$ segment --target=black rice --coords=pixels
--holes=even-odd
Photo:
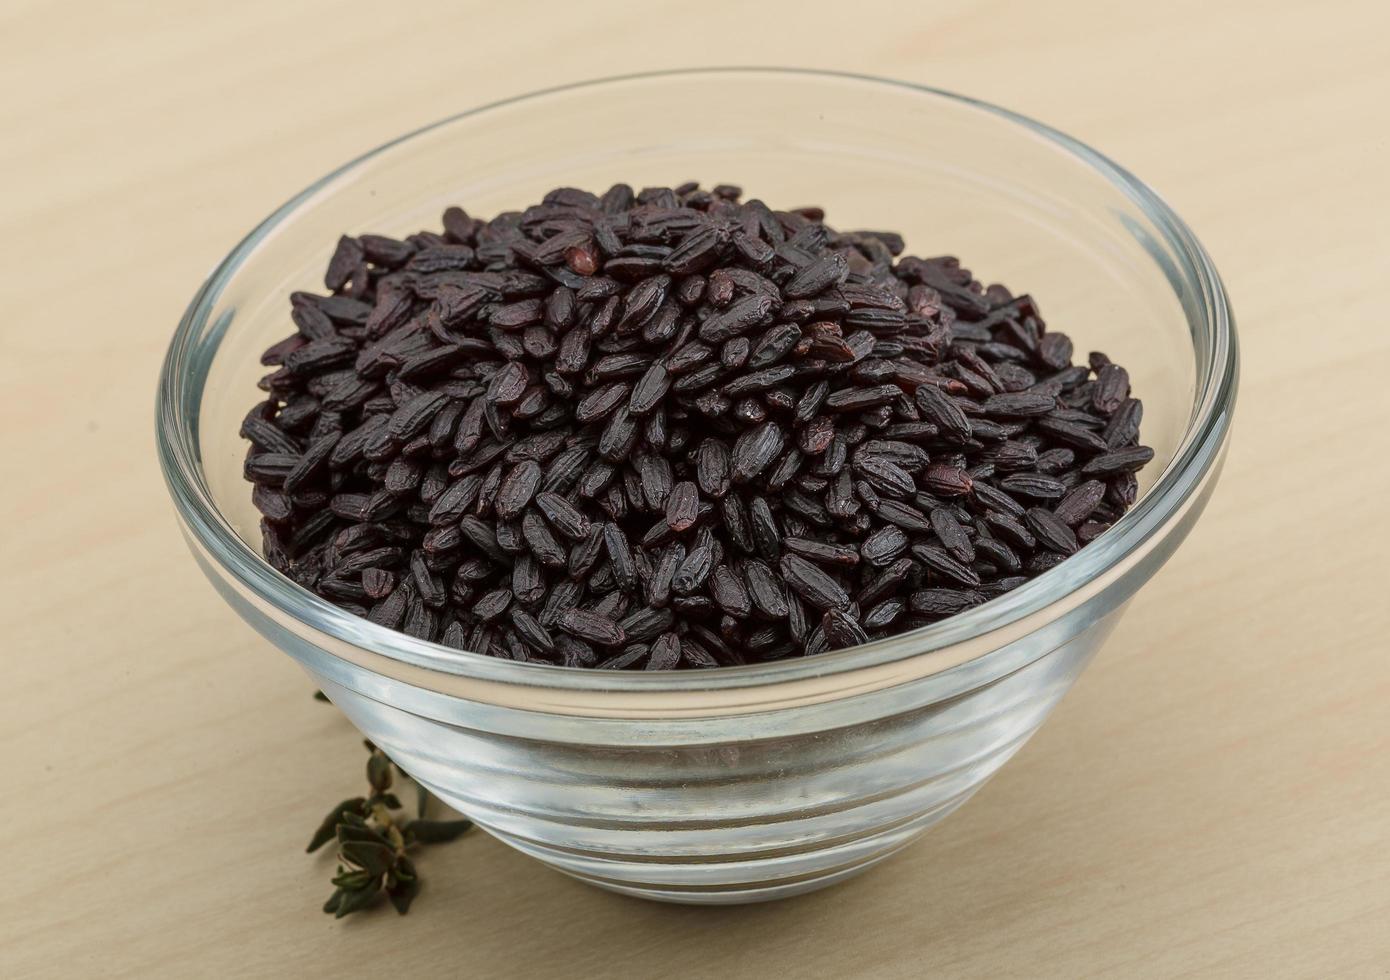
[[[1099,352],[1074,366],[1072,339],[1046,326],[1034,299],[978,282],[955,258],[903,256],[903,239],[889,232],[836,233],[816,207],[776,212],[731,186],[634,189],[618,184],[601,196],[561,187],[533,207],[482,221],[449,207],[440,234],[342,236],[324,274],[329,295],[291,295],[293,334],[264,352],[266,398],[241,423],[267,562],[299,584],[385,627],[486,655],[574,667],[661,670],[728,665],[816,653],[870,642],[977,606],[1048,570],[1102,534],[1138,497],[1138,472],[1154,455],[1138,442],[1142,411],[1126,371]]]

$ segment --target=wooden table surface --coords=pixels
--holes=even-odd
[[[473,977],[1390,976],[1390,617],[1387,613],[1390,357],[1385,294],[1390,263],[1390,64],[1384,3],[832,3],[340,4],[320,0],[76,5],[12,0],[0,7],[0,436],[2,443],[0,747],[8,829],[0,853],[0,976],[456,975]],[[1153,183],[1191,223],[1223,271],[1239,316],[1244,362],[1234,444],[1221,487],[1188,544],[1137,598],[1113,639],[1039,736],[968,806],[892,862],[840,888],[775,905],[709,910],[659,906],[602,893],[553,873],[481,835],[423,856],[426,891],[405,920],[385,913],[337,922],[319,913],[331,859],[304,856],[303,842],[327,804],[357,790],[362,750],[336,710],[312,702],[304,675],[233,616],[186,555],[154,458],[151,409],[162,350],[201,277],[257,219],[332,166],[402,132],[478,102],[597,74],[709,63],[783,63],[867,71],[957,89],[1043,119],[1101,149]]]

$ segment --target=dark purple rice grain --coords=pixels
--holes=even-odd
[[[694,524],[698,516],[700,499],[695,484],[690,481],[681,481],[672,488],[666,501],[665,510],[666,523],[672,530],[678,533],[686,531]]]
[[[516,558],[512,566],[511,585],[515,599],[526,605],[532,605],[540,601],[545,591],[545,586],[540,565],[530,553],[523,553]]]
[[[722,440],[715,438],[705,438],[696,450],[695,471],[699,489],[708,496],[721,499],[729,491],[731,484],[731,466],[728,447]]]
[[[1052,550],[1064,555],[1074,554],[1079,546],[1074,533],[1071,528],[1050,511],[1040,507],[1032,507],[1026,513],[1027,526],[1036,537],[1039,543]]]
[[[437,621],[434,611],[417,596],[409,601],[401,630],[408,635],[418,639],[433,640],[437,625]]]
[[[783,489],[796,475],[802,467],[804,458],[798,449],[792,448],[786,451],[771,470],[766,479],[767,489],[775,492]],[[828,450],[822,461],[822,466],[827,474],[834,474],[844,462],[843,445],[839,446],[838,455],[834,452],[837,444],[832,440],[831,450]],[[830,465],[831,460],[835,460],[834,466]]]
[[[960,562],[968,563],[974,560],[975,554],[971,538],[959,520],[945,506],[939,506],[932,509],[929,516],[931,527],[944,548],[948,553]]]
[[[673,579],[677,568],[686,556],[684,546],[678,543],[673,543],[664,549],[654,564],[650,578],[646,583],[646,601],[651,608],[658,608],[665,606],[670,598]]]
[[[1142,446],[1134,446],[1108,452],[1093,458],[1083,465],[1081,472],[1087,476],[1103,476],[1107,477],[1135,472],[1153,459],[1154,453],[1151,448]]]
[[[941,463],[933,463],[926,468],[923,481],[928,491],[942,497],[960,496],[971,492],[974,482],[970,475],[961,468]]]
[[[427,531],[422,539],[421,544],[427,555],[432,558],[441,556],[445,553],[449,553],[461,546],[463,539],[461,529],[456,525],[441,527],[432,527]]]
[[[735,484],[748,484],[769,465],[781,450],[785,441],[785,432],[778,423],[767,422],[740,435],[734,444],[732,453],[731,476]]]
[[[913,554],[930,573],[934,573],[938,580],[943,578],[953,583],[974,587],[980,585],[980,575],[966,564],[949,555],[944,549],[935,546],[918,544],[913,546]]]
[[[860,508],[853,494],[852,473],[847,469],[841,471],[829,485],[825,494],[825,503],[827,512],[837,518],[853,518]]]
[[[1089,480],[1079,484],[1067,493],[1053,508],[1054,515],[1066,525],[1074,527],[1086,520],[1094,511],[1104,498],[1107,486],[1099,480]]]
[[[967,610],[983,601],[983,596],[972,590],[966,590],[943,588],[930,588],[912,593],[909,597],[909,607],[913,612],[934,618],[944,618]]]
[[[876,511],[877,517],[908,532],[921,534],[932,530],[933,525],[929,517],[916,507],[896,500],[882,500]]]
[[[551,653],[555,650],[553,636],[529,613],[519,607],[513,607],[508,613],[511,622],[519,638],[531,649],[544,654]]]
[[[1070,469],[1073,465],[1075,460],[1075,453],[1070,449],[1063,447],[1057,447],[1038,453],[1034,468],[1038,472],[1050,475],[1059,474]]]
[[[483,223],[452,207],[444,213],[445,235],[341,238],[325,278],[332,295],[292,294],[293,335],[265,352],[267,400],[248,413],[241,432],[253,445],[245,464],[271,565],[345,608],[411,635],[510,659],[612,668],[702,667],[802,654],[883,638],[1003,594],[1102,533],[1138,496],[1137,470],[1153,457],[1138,441],[1143,406],[1129,395],[1129,376],[1100,353],[1073,367],[1071,340],[1044,327],[1031,298],[978,284],[954,259],[902,257],[902,240],[888,233],[828,231],[818,208],[777,213],[725,186],[706,193],[691,183],[675,190],[616,186],[601,198],[575,189],[554,190],[540,206]],[[622,650],[601,663],[590,639],[560,625],[565,616]]]
[[[555,568],[566,568],[568,560],[568,552],[556,539],[548,526],[536,512],[529,512],[521,519],[521,534],[526,546],[544,566]]]
[[[552,491],[539,494],[536,498],[536,504],[548,522],[561,534],[573,541],[582,541],[590,534],[591,521],[583,514],[566,498]]]
[[[1102,437],[1090,429],[1072,422],[1054,418],[1043,418],[1037,424],[1038,432],[1070,447],[1090,453],[1104,453],[1110,448]]]
[[[783,584],[769,566],[759,560],[751,560],[744,565],[744,573],[753,605],[764,615],[772,619],[781,619],[787,616],[789,609]]]
[[[1055,478],[1033,473],[1015,473],[998,480],[998,488],[1016,498],[1020,496],[1033,499],[1052,500],[1062,497],[1067,491],[1066,485]]]
[[[645,454],[637,460],[636,479],[640,481],[640,502],[649,512],[662,512],[674,487],[672,466],[666,457],[653,454]],[[632,470],[624,474],[625,482],[632,475]]]
[[[838,582],[815,565],[795,554],[787,554],[782,557],[779,565],[784,581],[799,597],[818,609],[843,609],[849,605],[849,596]]]
[[[1038,345],[1038,360],[1055,370],[1061,370],[1070,366],[1073,349],[1072,341],[1064,334],[1053,331],[1043,335]]]
[[[1017,571],[1022,568],[1021,561],[1012,549],[1002,541],[996,538],[982,536],[974,542],[974,548],[978,556],[994,565],[999,569],[1010,571]]]
[[[639,608],[622,618],[618,625],[625,633],[629,641],[644,641],[652,639],[670,628],[674,623],[674,617],[670,610],[662,609]]]
[[[1055,551],[1039,551],[1028,558],[1024,565],[1024,571],[1031,576],[1040,575],[1064,561],[1067,556]]]
[[[682,596],[687,596],[701,588],[707,579],[714,564],[713,548],[706,546],[697,546],[682,559],[673,575],[672,584],[675,591]]]
[[[1101,435],[1109,449],[1114,450],[1129,445],[1137,439],[1143,412],[1142,403],[1136,399],[1126,398],[1111,417]]]
[[[748,510],[741,497],[734,495],[729,495],[720,500],[717,508],[723,531],[734,548],[746,554],[754,554],[757,550],[757,543],[754,537]]]
[[[1089,521],[1079,526],[1076,530],[1076,536],[1079,544],[1083,546],[1091,542],[1109,527],[1108,523]]]
[[[1006,440],[995,448],[988,461],[997,472],[1036,471],[1038,455],[1036,447],[1031,444],[1012,440]]]
[[[602,646],[619,646],[626,642],[627,636],[615,620],[596,611],[575,607],[564,610],[556,620],[557,627],[567,633],[579,639]]]
[[[500,520],[511,520],[523,512],[535,494],[541,482],[542,473],[540,465],[534,461],[528,460],[519,463],[507,471],[498,488],[494,506],[495,513]]]
[[[540,612],[537,617],[539,622],[544,626],[551,627],[555,625],[561,613],[567,609],[576,607],[583,596],[585,589],[584,584],[567,579],[554,584],[548,591]]]
[[[1129,377],[1127,371],[1121,366],[1108,362],[1097,369],[1097,377],[1092,396],[1092,402],[1096,410],[1105,415],[1111,415],[1119,409],[1129,394]]]
[[[990,417],[1007,419],[1036,417],[1046,415],[1056,408],[1055,398],[1047,394],[1028,391],[1013,393],[1002,393],[991,396],[984,401],[980,409],[983,414]]]
[[[856,567],[860,561],[859,549],[849,545],[839,545],[819,540],[791,536],[784,539],[783,544],[787,549],[795,554],[821,565],[851,568]]]
[[[980,511],[986,513],[992,511],[1005,514],[1016,519],[1022,519],[1025,509],[1020,503],[1006,493],[984,483],[973,486],[972,495],[975,503]]]
[[[883,630],[892,625],[907,610],[906,602],[901,599],[895,598],[883,601],[868,611],[862,619],[861,624],[867,631],[878,631]]]
[[[596,566],[604,549],[603,525],[595,524],[590,527],[589,533],[571,548],[568,561],[568,575],[576,580],[586,578]]]
[[[860,553],[867,564],[874,567],[884,567],[890,564],[907,550],[909,543],[907,536],[899,527],[890,524],[876,530],[866,537],[860,547]]]
[[[609,563],[609,567],[616,583],[623,592],[633,592],[638,584],[636,570],[632,550],[626,535],[617,523],[610,522],[603,526],[603,540]]]
[[[751,599],[747,588],[741,577],[727,565],[719,565],[712,571],[710,579],[710,593],[716,604],[725,612],[739,619],[746,618],[751,611]]]
[[[844,610],[830,609],[822,616],[821,627],[824,634],[826,650],[842,649],[857,646],[868,642],[869,636],[857,619]]]
[[[720,662],[699,644],[687,640],[682,642],[682,655],[685,661],[692,667],[705,668],[719,666]]]
[[[668,369],[660,363],[654,363],[647,369],[633,389],[629,402],[629,410],[631,414],[640,416],[650,413],[661,401],[669,389],[671,384]]]
[[[1138,497],[1138,480],[1135,472],[1126,472],[1110,479],[1107,489],[1107,495],[1105,504],[1109,511],[1105,516],[1113,520],[1135,503]]]
[[[903,582],[907,581],[917,564],[910,558],[904,557],[898,559],[869,581],[867,585],[854,597],[861,606],[871,606],[898,591]]]
[[[855,412],[885,404],[901,396],[902,390],[895,384],[886,384],[864,388],[846,388],[834,391],[826,397],[824,404],[826,408],[834,412]]]
[[[1027,576],[1017,575],[1012,575],[983,584],[977,591],[986,599],[992,599],[1011,591],[1028,580]]]
[[[650,646],[649,658],[645,670],[671,670],[677,667],[681,658],[681,643],[678,634],[671,632],[667,632],[658,637]]]
[[[918,387],[915,394],[916,405],[920,408],[924,420],[936,426],[937,430],[953,442],[964,442],[972,437],[972,424],[958,403],[952,398],[933,385],[928,384]]]
[[[362,586],[367,597],[377,600],[385,598],[395,588],[396,580],[395,574],[387,570],[380,568],[371,567],[363,569],[361,578]]]
[[[984,520],[992,534],[1003,539],[1012,546],[1025,552],[1031,552],[1037,545],[1036,539],[1023,522],[1007,514],[991,511],[984,515]],[[1026,515],[1019,516],[1026,519]]]
[[[290,497],[286,494],[265,484],[256,484],[253,489],[252,501],[257,510],[268,520],[281,522],[289,520],[293,515],[293,504]]]

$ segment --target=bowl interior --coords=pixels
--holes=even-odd
[[[1079,358],[1100,349],[1128,368],[1145,408],[1142,437],[1158,456],[1140,477],[1146,491],[1170,462],[1192,419],[1202,356],[1184,310],[1196,301],[1161,230],[1126,192],[1045,134],[989,109],[933,93],[866,79],[791,73],[732,72],[645,77],[563,89],[490,107],[406,138],[325,180],[256,242],[215,300],[205,341],[216,345],[203,390],[196,429],[205,477],[217,507],[244,542],[259,551],[258,517],[240,473],[246,446],[237,435],[240,418],[257,399],[260,350],[291,332],[288,293],[322,288],[322,271],[340,233],[398,234],[437,227],[442,208],[455,203],[479,217],[528,206],[558,184],[601,191],[615,181],[652,185],[735,183],[777,208],[819,203],[837,228],[882,228],[903,233],[910,254],[956,254],[983,282],[1000,282],[1037,298],[1049,328],[1070,334]]]

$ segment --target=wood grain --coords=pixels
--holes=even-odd
[[[0,976],[354,975],[391,969],[485,977],[1390,976],[1390,625],[1385,586],[1389,330],[1385,327],[1390,70],[1382,39],[1390,23],[1382,3],[831,3],[341,4],[322,0],[68,5],[12,0],[0,9],[0,420],[4,465],[0,585],[6,675],[0,689],[0,765],[9,794],[0,904]],[[235,619],[196,572],[181,542],[153,459],[151,405],[161,352],[198,280],[252,223],[331,166],[396,134],[480,101],[601,73],[708,63],[788,63],[868,71],[959,89],[1045,120],[1102,149],[1153,183],[1196,228],[1222,269],[1238,309],[1245,359],[1235,438],[1223,484],[1189,543],[1135,601],[1112,641],[1042,733],[961,813],[874,873],[828,892],[772,906],[719,910],[668,908],[591,891],[478,836],[427,856],[427,888],[412,915],[335,923],[320,914],[328,863],[299,853],[323,806],[355,789],[361,752],[344,720],[309,700],[306,679]]]

